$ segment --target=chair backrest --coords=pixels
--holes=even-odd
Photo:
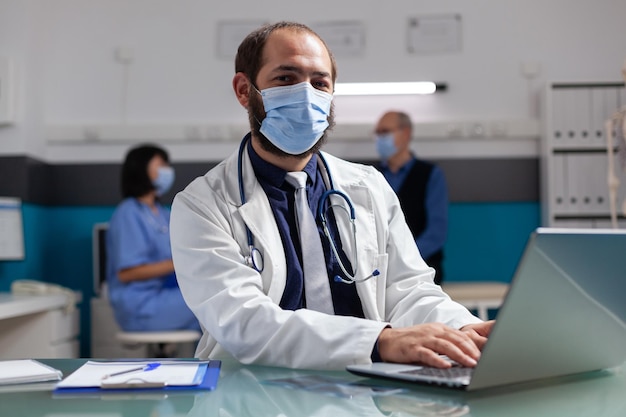
[[[106,262],[107,258],[106,253],[106,233],[108,229],[108,223],[98,223],[93,226],[92,235],[93,272],[93,290],[96,295],[101,295],[103,284],[106,284]]]

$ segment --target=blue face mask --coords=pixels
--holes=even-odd
[[[282,151],[292,155],[299,155],[311,149],[322,136],[329,125],[327,120],[330,110],[333,97],[332,95],[316,89],[307,81],[294,85],[274,87],[259,91],[263,101],[266,117],[261,123],[260,132],[273,144]]]
[[[398,150],[395,144],[395,138],[393,133],[385,133],[387,134],[375,135],[376,143],[376,149],[382,160],[386,161],[398,152]]]
[[[157,178],[153,182],[153,186],[155,187],[157,196],[161,196],[168,192],[173,184],[175,177],[175,173],[173,168],[168,166],[164,166],[158,168]]]

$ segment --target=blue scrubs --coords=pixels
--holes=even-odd
[[[147,205],[134,198],[127,198],[118,205],[110,221],[106,237],[107,261],[107,279],[110,302],[113,308],[116,320],[124,331],[137,331],[189,329],[200,329],[197,319],[187,306],[178,287],[174,273],[151,279],[122,283],[118,277],[118,272],[123,269],[171,259],[171,249],[169,235],[169,211],[157,203],[158,213],[154,213]]]

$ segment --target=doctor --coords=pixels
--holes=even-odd
[[[304,24],[281,22],[258,29],[244,39],[237,52],[233,87],[238,101],[248,112],[251,132],[243,139],[240,150],[195,181],[176,196],[172,206],[171,237],[174,264],[182,294],[204,329],[196,353],[199,358],[233,357],[242,362],[295,368],[342,369],[349,364],[383,361],[409,363],[418,362],[440,367],[451,366],[438,355],[442,354],[470,367],[476,364],[493,322],[482,322],[448,297],[433,281],[434,271],[424,263],[408,229],[397,198],[383,176],[372,167],[350,163],[319,151],[333,123],[332,95],[336,76],[335,60],[322,39]],[[287,173],[306,171],[308,200],[316,222],[323,251],[324,287],[307,293],[296,216],[294,190]],[[332,312],[310,307],[314,299],[330,299]],[[354,217],[355,228],[351,228],[350,217]]]

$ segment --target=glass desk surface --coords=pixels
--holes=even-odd
[[[220,379],[216,391],[161,392],[157,391],[143,392],[64,395],[60,397],[52,394],[54,383],[35,384],[0,387],[0,416],[49,417],[78,416],[87,417],[148,416],[152,417],[173,416],[224,416],[243,417],[280,416],[290,417],[319,416],[337,417],[352,416],[390,416],[399,417],[422,416],[474,417],[489,416],[549,416],[626,417],[626,364],[617,370],[596,372],[548,381],[544,381],[469,393],[425,386],[393,383],[354,376],[346,372],[300,371],[281,368],[242,365],[234,361],[223,361]],[[41,359],[41,361],[61,370],[66,376],[83,364],[87,359]]]

